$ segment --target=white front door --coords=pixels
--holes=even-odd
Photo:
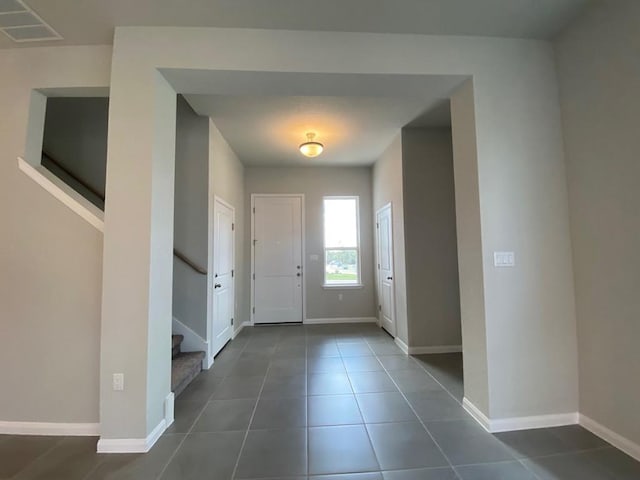
[[[233,329],[233,323],[235,299],[234,292],[234,212],[233,208],[216,198],[214,204],[213,247],[213,301],[212,334],[212,355],[217,354],[231,338]]]
[[[254,250],[254,323],[284,323],[303,322],[302,222],[302,196],[266,196],[255,195],[253,216],[254,234],[253,238]]]
[[[378,266],[377,270],[378,274],[378,285],[379,311],[381,326],[390,334],[395,337],[396,333],[394,297],[393,246],[392,231],[392,218],[391,203],[377,211],[376,218],[376,237]]]

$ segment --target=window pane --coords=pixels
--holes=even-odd
[[[358,254],[357,250],[333,250],[327,249],[325,254],[326,284],[341,284],[358,283]]]
[[[357,225],[356,198],[348,199],[324,199],[324,216],[325,248],[346,247],[358,247],[357,240]]]

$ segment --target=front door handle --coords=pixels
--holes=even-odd
[[[221,288],[222,285],[218,283],[217,282],[214,286],[214,288]]]
[[[393,277],[389,276],[388,278],[387,276],[387,280],[393,280]]]

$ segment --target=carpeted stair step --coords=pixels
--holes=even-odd
[[[179,353],[172,361],[171,389],[177,397],[200,372],[202,369],[202,361],[205,357],[205,352],[200,351],[198,352],[187,352]]]
[[[172,335],[172,358],[175,358],[178,354],[182,353],[180,348],[181,344],[184,339],[184,335],[174,335],[176,334]]]

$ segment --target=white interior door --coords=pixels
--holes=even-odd
[[[254,250],[254,323],[284,323],[303,322],[302,222],[302,198],[298,196],[263,196],[255,195],[254,200],[254,234],[253,238]]]
[[[376,236],[378,267],[378,283],[379,311],[381,326],[390,334],[395,337],[396,333],[394,297],[394,282],[392,224],[392,216],[391,203],[378,211],[376,215]]]
[[[234,278],[234,209],[218,199],[214,203],[213,248],[213,305],[212,328],[212,355],[217,354],[231,338],[233,329],[233,323],[235,299]]]

